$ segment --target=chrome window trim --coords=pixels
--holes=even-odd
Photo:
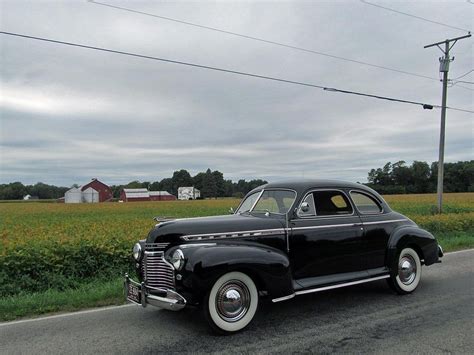
[[[247,193],[242,199],[239,204],[237,208],[236,207],[236,212],[233,214],[237,214],[244,201],[245,201],[247,196],[249,195]],[[263,189],[260,191],[255,191],[255,194],[259,194],[259,196],[260,196],[263,190]],[[257,200],[258,202],[258,199]],[[252,206],[253,208],[253,205]]]
[[[355,209],[352,203],[352,200],[347,195],[345,191],[337,188],[313,188],[315,189],[308,190],[301,201],[298,207],[298,210],[301,205],[302,202],[306,199],[307,195],[308,195],[314,192],[321,191],[337,191],[342,193],[347,199],[352,209],[352,213],[351,214],[339,215],[330,215],[318,216],[316,207],[316,203],[315,205],[315,209],[316,215],[314,216],[305,217],[301,217],[297,215],[299,218],[291,220],[293,221],[298,220],[317,219],[324,218],[345,217],[351,217],[355,215]]]
[[[299,217],[304,218],[308,218],[315,217],[317,216],[316,211],[316,207],[313,193],[308,193],[302,200],[299,207],[298,206],[296,215]],[[309,215],[305,216],[304,215],[300,215],[300,210],[302,203],[304,203],[308,197],[309,196],[311,196],[312,201],[314,209],[314,214]]]
[[[255,201],[252,205],[252,206],[249,210],[248,212],[254,211],[253,210],[263,194],[265,190],[266,189],[262,189],[260,193]]]
[[[351,200],[351,202],[355,207],[360,215],[380,215],[385,213],[385,209],[383,203],[377,198],[373,195],[371,193],[359,190],[349,190],[349,196]],[[353,192],[358,193],[367,196],[372,199],[378,204],[381,209],[381,211],[380,212],[368,213],[362,213],[357,207],[354,201],[352,201],[352,198],[351,193]]]

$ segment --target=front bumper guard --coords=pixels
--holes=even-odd
[[[124,288],[124,292],[127,301],[133,303],[146,307],[148,304],[154,306],[165,309],[174,311],[178,311],[184,308],[187,302],[185,298],[173,290],[148,286],[144,282],[140,283],[133,280],[125,273]],[[141,302],[139,303],[127,297],[128,293],[129,284],[132,284],[140,289],[140,298]]]

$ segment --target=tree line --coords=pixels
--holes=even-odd
[[[193,186],[200,190],[202,198],[233,197],[241,198],[251,190],[268,182],[260,179],[248,180],[241,179],[236,182],[224,178],[223,172],[217,171],[212,171],[208,169],[193,176],[186,170],[182,169],[173,173],[172,177],[153,182],[147,181],[133,181],[123,185],[110,185],[114,198],[119,198],[123,188],[146,188],[152,191],[167,191],[177,197],[178,188],[185,186]],[[28,194],[42,199],[57,199],[64,196],[64,194],[70,187],[59,187],[52,185],[45,184],[40,182],[34,185],[23,185],[20,181],[7,184],[0,184],[0,200],[20,200]],[[72,187],[79,187],[76,183]]]
[[[0,184],[0,200],[21,200],[24,196],[28,195],[34,196],[40,199],[56,199],[64,196],[64,193],[70,188],[66,187],[59,187],[52,185],[50,185],[39,182],[33,185],[24,185],[20,182],[15,182],[7,184]]]
[[[421,161],[414,161],[411,165],[407,165],[405,161],[399,161],[395,163],[388,162],[381,168],[371,169],[368,175],[368,186],[373,188],[382,194],[428,193],[433,193],[437,191],[438,163],[433,161],[430,166],[427,162]],[[469,161],[461,161],[454,163],[444,163],[444,192],[474,192],[474,160]]]
[[[268,182],[264,180],[256,179],[248,181],[241,179],[236,182],[224,178],[223,172],[217,171],[212,171],[208,169],[204,172],[200,172],[193,177],[186,169],[182,169],[173,173],[172,177],[153,182],[146,181],[142,182],[138,181],[133,181],[125,185],[112,185],[113,195],[118,198],[123,188],[147,188],[151,191],[167,191],[177,197],[178,187],[193,186],[201,191],[201,198],[234,197],[241,198],[251,190]]]
[[[133,181],[127,184],[110,186],[115,198],[119,198],[121,190],[125,188],[147,188],[151,191],[167,191],[176,196],[179,186],[193,186],[200,190],[202,198],[233,197],[241,198],[251,190],[268,182],[260,179],[256,179],[248,181],[241,179],[236,182],[225,178],[222,172],[208,169],[193,176],[185,168],[173,173],[172,177],[153,182],[147,181]],[[382,194],[427,193],[436,192],[438,166],[437,162],[429,163],[422,161],[414,161],[411,165],[407,165],[405,161],[399,161],[395,163],[388,162],[381,168],[371,169],[368,174],[368,185]],[[60,187],[39,182],[33,185],[23,185],[20,181],[7,184],[0,184],[0,200],[20,200],[27,194],[43,199],[56,199],[62,197],[69,187]],[[444,192],[474,192],[474,160],[451,163],[444,163]]]

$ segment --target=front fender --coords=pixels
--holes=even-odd
[[[240,271],[249,275],[254,281],[260,290],[265,289],[272,298],[276,298],[292,294],[293,290],[289,259],[283,252],[275,248],[255,243],[245,243],[219,244],[207,243],[206,245],[191,247],[186,245],[180,246],[186,258],[185,266],[182,272],[182,286],[193,295],[194,299],[199,301],[210,290],[217,279],[225,273],[233,271]]]
[[[392,264],[396,258],[400,250],[408,246],[412,247],[420,254],[420,259],[423,259],[425,265],[430,265],[438,262],[438,244],[434,236],[427,231],[416,226],[400,226],[393,231],[389,239],[388,245],[386,265],[392,266]]]

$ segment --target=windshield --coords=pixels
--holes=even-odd
[[[264,190],[263,193],[260,191],[249,195],[242,203],[237,213],[252,212],[265,212],[281,214],[287,213],[293,204],[297,194],[293,191],[283,190]]]

